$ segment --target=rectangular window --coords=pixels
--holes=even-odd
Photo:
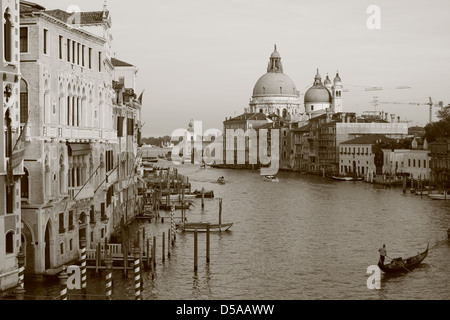
[[[80,50],[81,46],[80,48],[80,43],[78,43],[77,46],[77,64],[80,65]]]
[[[127,122],[127,135],[130,136],[134,136],[134,119],[128,119]]]
[[[6,206],[7,214],[13,214],[14,212],[14,188],[10,186],[6,186]]]
[[[64,213],[60,213],[59,216],[59,233],[61,234],[65,232],[64,225]]]
[[[74,228],[74,213],[75,212],[71,211],[69,213],[69,230],[73,230]]]
[[[70,55],[71,49],[71,40],[69,39],[67,39],[67,62],[70,62],[71,60],[71,53]]]
[[[98,55],[99,61],[98,60],[99,65],[99,72],[102,72],[102,52],[99,52],[99,57]]]
[[[123,137],[123,131],[124,117],[118,117],[117,120],[118,120],[117,127],[117,131],[118,137]]]
[[[82,45],[82,65],[84,68],[85,64],[85,45]]]
[[[90,215],[90,223],[94,223],[96,222],[95,219],[95,206],[91,206]]]
[[[416,161],[417,160],[413,159],[413,167],[416,167]]]
[[[92,69],[92,48],[89,48],[88,58],[89,62],[89,69]]]
[[[49,33],[47,29],[44,29],[43,34],[43,50],[44,54],[48,54],[49,53],[48,46],[48,33]]]
[[[105,203],[101,203],[101,215],[103,221],[106,217],[106,210]]]
[[[59,59],[61,59],[62,61],[63,55],[63,36],[59,36]]]
[[[123,85],[125,84],[125,77],[121,76],[120,78],[119,76],[119,83]]]
[[[75,64],[76,60],[76,43],[74,40],[72,43],[72,63]]]
[[[28,28],[26,27],[21,27],[20,30],[20,52],[23,53],[27,53],[28,51]]]

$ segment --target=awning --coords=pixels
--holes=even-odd
[[[70,153],[69,153],[72,157],[75,156],[83,156],[87,155],[91,153],[91,148],[90,144],[83,144],[79,143],[81,144],[67,144],[69,145]]]

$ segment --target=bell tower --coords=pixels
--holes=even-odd
[[[339,113],[343,112],[343,97],[342,99],[343,88],[342,81],[339,75],[338,71],[334,80],[334,84],[332,88],[332,95],[333,99],[332,106],[332,112],[335,113]]]

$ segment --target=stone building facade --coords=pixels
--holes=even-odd
[[[2,14],[0,50],[1,59],[0,70],[2,113],[0,120],[2,131],[0,142],[0,259],[0,295],[4,292],[14,288],[18,285],[18,261],[17,257],[22,247],[21,238],[21,205],[20,201],[21,189],[20,179],[23,174],[23,164],[22,157],[18,152],[21,147],[17,143],[24,129],[20,125],[20,71],[19,48],[19,5],[18,0],[0,0],[0,6]]]
[[[113,209],[111,191],[117,183],[118,147],[116,120],[112,104],[114,95],[113,82],[113,65],[110,58],[111,38],[110,34],[111,18],[108,9],[95,12],[82,12],[72,20],[73,15],[61,10],[48,10],[36,4],[24,2],[20,6],[21,65],[23,79],[21,86],[22,114],[29,113],[30,136],[31,144],[26,153],[22,183],[22,213],[26,260],[26,273],[36,275],[38,279],[59,273],[63,265],[67,265],[79,258],[80,240],[86,237],[88,249],[109,237],[113,228]]]

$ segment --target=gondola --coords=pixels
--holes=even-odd
[[[204,223],[181,223],[176,225],[176,229],[186,232],[196,232],[194,231],[203,232],[207,232],[208,224],[211,232],[222,232],[229,231],[229,230],[233,225],[233,223],[216,224]]]
[[[427,257],[429,249],[429,243],[426,250],[426,251],[416,256],[405,259],[401,258],[393,259],[390,264],[382,264],[380,261],[378,264],[379,268],[384,272],[389,274],[398,273],[408,272],[419,265],[423,260]]]

